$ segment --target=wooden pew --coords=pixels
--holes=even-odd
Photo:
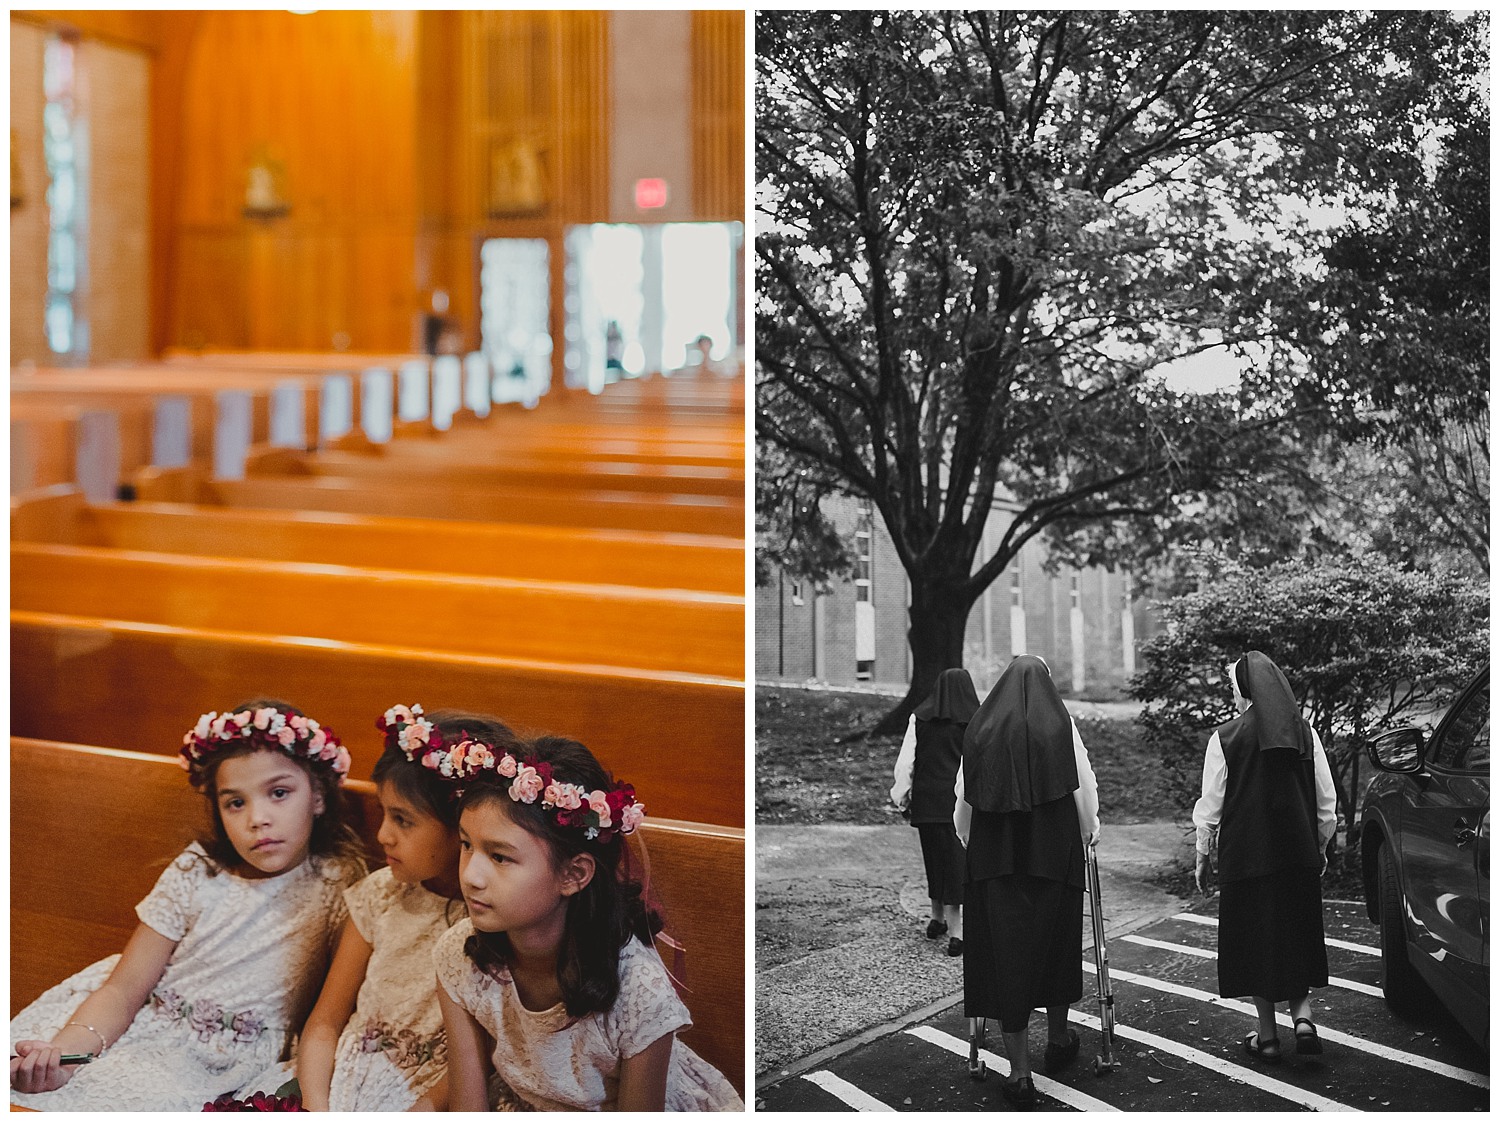
[[[127,366],[70,368],[30,368],[12,373],[14,393],[64,392],[80,396],[111,391],[184,396],[196,399],[240,392],[250,393],[249,440],[281,447],[312,449],[359,429],[365,410],[362,369],[284,370],[226,365],[193,366],[174,363],[144,363]],[[198,458],[207,458],[212,446],[213,402],[196,406],[195,431]],[[373,417],[373,428],[383,433],[391,427],[392,416]],[[379,411],[380,402],[372,399],[368,408]]]
[[[73,484],[78,478],[77,458],[82,410],[75,407],[29,406],[12,402],[10,409],[10,487],[12,496],[59,484]]]
[[[536,581],[165,554],[91,547],[14,543],[11,548],[11,605],[18,610],[206,628],[233,626],[248,633],[402,645],[413,649],[678,672],[741,679],[744,671],[743,597],[684,590],[633,589],[599,585],[565,585]]]
[[[11,1008],[13,1016],[49,986],[123,947],[137,923],[133,908],[206,819],[203,798],[191,789],[177,764],[164,756],[13,737],[11,744]],[[670,933],[687,947],[686,1000],[696,1024],[681,1039],[725,1073],[744,1092],[744,924],[745,839],[743,830],[650,816],[637,835],[649,859],[650,891],[663,905]],[[372,783],[357,778],[346,785],[358,827],[375,866],[381,862],[375,836],[381,814]],[[60,845],[55,836],[60,821],[84,822],[83,833]]]
[[[146,374],[122,371],[83,370],[47,374],[13,375],[11,382],[11,401],[151,413],[151,403],[166,398],[185,399],[189,410],[187,421],[191,459],[211,460],[213,454],[216,425],[224,409],[221,393],[244,393],[249,401],[248,443],[264,444],[270,440],[270,385],[213,385],[175,375],[171,379],[153,378]],[[137,465],[126,464],[127,473]],[[156,462],[147,456],[145,463]]]
[[[13,396],[10,403],[13,443],[12,465],[23,473],[22,483],[33,487],[61,473],[64,481],[76,483],[91,497],[100,501],[115,498],[121,481],[153,465],[160,410],[158,403],[149,399],[72,402],[64,399],[27,395]],[[62,447],[46,448],[50,440],[62,441]]]
[[[261,350],[168,348],[163,357],[165,365],[191,368],[255,369],[300,372],[333,371],[357,371],[374,367],[396,369],[409,362],[430,362],[429,356],[412,352],[267,351]]]
[[[346,378],[354,396],[354,431],[358,431],[362,424],[383,435],[391,417],[373,421],[366,413],[361,400],[367,375],[372,374],[390,386],[389,402],[393,416],[398,411],[404,383],[414,376],[421,384],[422,416],[431,416],[433,365],[430,356],[413,354],[332,352],[187,351],[169,350],[161,364],[164,368],[189,370],[196,376],[211,375],[235,376],[249,371],[274,377]],[[376,396],[383,399],[386,395],[382,389]]]
[[[401,461],[427,459],[446,462],[461,456],[478,465],[521,461],[562,467],[580,461],[712,468],[737,474],[742,479],[746,461],[743,443],[637,439],[629,431],[616,433],[578,426],[567,434],[528,430],[523,426],[504,427],[503,409],[485,420],[456,418],[453,428],[442,434],[425,425],[397,425],[393,441],[377,444],[356,432],[326,444],[330,450],[377,455]]]
[[[266,511],[145,502],[88,504],[75,487],[63,485],[33,492],[12,500],[11,535],[14,541],[107,547],[119,549],[317,563],[648,588],[683,588],[737,595],[744,589],[745,550],[742,541],[694,536],[358,516],[296,511]]]
[[[187,726],[201,711],[220,710],[254,696],[285,697],[340,733],[354,757],[355,774],[368,774],[382,748],[374,720],[396,702],[496,714],[519,729],[564,734],[580,739],[640,788],[652,813],[731,825],[744,824],[745,688],[742,681],[419,651],[408,647],[266,637],[222,629],[194,629],[13,611],[11,615],[11,727],[13,734],[169,754],[176,752]],[[130,720],[119,719],[121,704],[129,706]]]
[[[719,537],[743,537],[745,516],[743,500],[711,496],[670,496],[663,498],[604,491],[572,492],[477,486],[448,488],[440,493],[422,482],[389,483],[373,488],[367,480],[276,477],[254,477],[241,480],[210,480],[200,468],[139,472],[135,478],[136,496],[145,501],[186,502],[202,505],[288,510],[309,510],[355,514],[704,535]]]
[[[479,464],[460,451],[443,458],[404,456],[400,450],[408,441],[398,440],[374,447],[392,451],[324,451],[309,455],[282,449],[266,449],[247,458],[247,475],[366,479],[376,484],[405,478],[440,488],[475,486],[495,488],[582,491],[596,490],[661,495],[710,495],[742,500],[745,489],[744,471],[717,466],[642,464],[604,460],[572,459],[539,463],[523,454]]]

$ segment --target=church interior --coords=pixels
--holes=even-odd
[[[11,11],[11,1013],[57,980],[122,946],[135,924],[134,906],[198,825],[202,803],[183,780],[176,754],[198,715],[257,697],[285,698],[339,733],[353,758],[348,785],[374,867],[380,814],[369,775],[383,744],[374,722],[396,703],[496,714],[522,732],[571,735],[635,788],[649,815],[633,840],[682,968],[693,1026],[680,1038],[745,1092],[745,93],[745,14],[739,11]],[[34,843],[76,821],[68,845]]]

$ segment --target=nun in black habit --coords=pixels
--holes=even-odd
[[[914,710],[899,753],[890,798],[907,812],[910,824],[918,830],[931,908],[926,934],[929,939],[949,934],[947,954],[954,957],[963,953],[962,906],[965,888],[965,853],[954,829],[955,785],[961,761],[964,731],[980,704],[972,680],[965,669],[953,668],[942,671],[931,695]]]
[[[1252,996],[1259,1018],[1258,1028],[1243,1040],[1243,1049],[1251,1056],[1271,1064],[1281,1059],[1275,1005],[1287,1001],[1298,1054],[1319,1054],[1323,1051],[1311,1014],[1310,988],[1328,985],[1320,882],[1327,846],[1336,829],[1335,788],[1323,744],[1307,722],[1283,673],[1267,655],[1253,650],[1229,667],[1239,716],[1215,730],[1206,749],[1202,793],[1192,813],[1197,831],[1197,880],[1200,891],[1209,894],[1210,853],[1217,842],[1220,889],[1218,973],[1220,996]]]
[[[1070,1064],[1079,1052],[1079,1035],[1067,1025],[1068,1005],[1082,997],[1082,929],[1086,844],[1097,840],[1100,830],[1096,780],[1077,729],[1058,694],[1044,660],[1024,654],[1012,661],[967,727],[956,794],[955,827],[967,846],[966,940],[964,958],[965,1016],[998,1019],[1013,1077],[1002,1086],[1002,1095],[1015,1105],[1030,1105],[1035,1099],[1026,1037],[1031,1010],[1046,1007],[1049,1031],[1043,1069],[1048,1075]]]

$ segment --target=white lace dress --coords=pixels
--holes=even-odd
[[[12,1103],[40,1110],[197,1110],[219,1095],[240,1090],[275,1063],[306,1016],[326,972],[331,944],[345,914],[342,893],[351,878],[335,864],[309,861],[275,878],[248,879],[223,871],[214,876],[205,852],[195,842],[168,867],[136,910],[139,920],[177,944],[159,983],[127,1029],[100,1059],[80,1068],[65,1086],[54,1092],[11,1095]],[[97,962],[45,992],[10,1022],[11,1039],[48,1039],[68,1022],[79,1005],[106,980],[119,958],[118,954]]]
[[[612,1110],[616,1098],[621,1060],[637,1054],[663,1036],[691,1026],[691,1020],[655,950],[632,938],[620,954],[620,992],[613,1009],[572,1022],[561,1004],[537,1013],[523,1007],[507,977],[500,981],[479,970],[462,950],[474,928],[466,918],[439,938],[433,956],[439,982],[452,1000],[469,1012],[495,1042],[492,1061],[497,1073],[531,1110]],[[674,1041],[668,1076],[666,1109],[673,1111],[743,1111],[745,1106],[726,1077],[680,1042]]]
[[[465,915],[463,903],[450,901],[419,886],[397,882],[388,868],[381,868],[344,892],[350,918],[372,950],[354,1013],[337,1043],[328,1107],[335,1111],[404,1111],[442,1079],[446,1071],[446,1047],[431,958],[433,945],[452,921]]]

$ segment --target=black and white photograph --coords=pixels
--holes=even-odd
[[[755,1104],[764,1111],[1131,1110],[1488,1110],[1489,572],[1489,19],[1485,11],[1026,11],[762,10],[755,17],[753,263],[755,415]]]

